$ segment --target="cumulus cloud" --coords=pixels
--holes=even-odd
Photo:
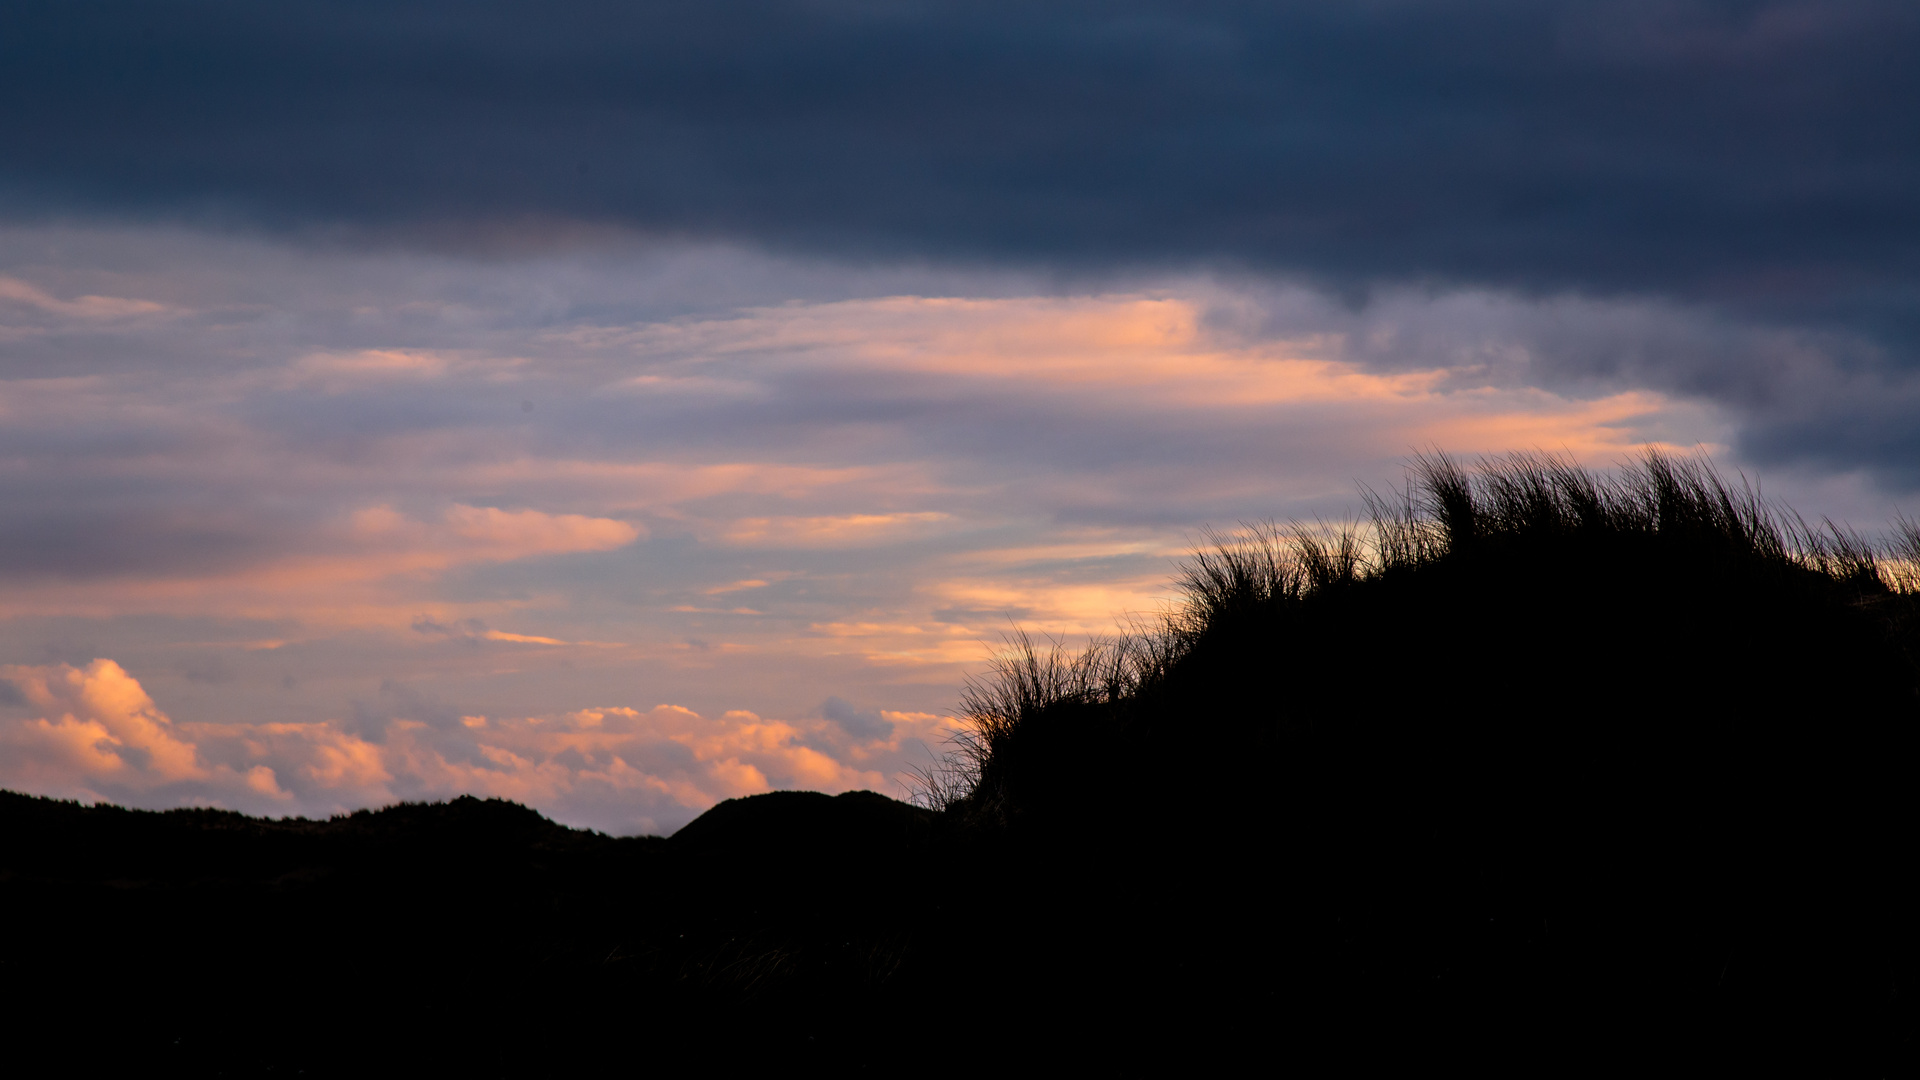
[[[64,665],[0,667],[0,676],[16,691],[17,704],[41,715],[0,723],[0,744],[7,748],[2,786],[63,796],[148,802],[158,799],[175,805],[227,795],[242,795],[251,803],[284,801],[289,795],[279,787],[272,768],[260,763],[236,769],[207,763],[191,738],[157,707],[140,684],[111,659],[96,659],[84,667]]]
[[[67,665],[12,666],[0,670],[30,716],[0,720],[0,788],[149,807],[216,805],[278,815],[319,815],[405,799],[445,798],[464,793],[510,798],[540,809],[562,821],[620,833],[668,833],[720,800],[778,789],[901,791],[905,771],[952,730],[952,722],[929,714],[865,711],[830,702],[827,717],[789,722],[737,710],[709,718],[678,706],[598,708],[519,718],[452,714],[430,698],[395,687],[377,733],[349,720],[302,723],[176,723],[158,708],[140,684],[112,660],[98,659],[80,669]]]
[[[206,770],[197,762],[194,746],[177,738],[170,720],[158,710],[139,684],[111,660],[97,659],[82,670],[64,664],[54,668],[8,667],[0,670],[0,676],[11,681],[29,705],[49,710],[51,718],[37,718],[20,732],[23,742],[51,754],[54,761],[90,772],[129,777],[135,783],[162,784],[173,781],[205,778]]]

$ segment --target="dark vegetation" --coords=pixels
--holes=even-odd
[[[470,800],[280,823],[203,809],[155,814],[0,796],[0,888],[15,1039],[67,1039],[77,1052],[205,1072],[637,1073],[665,1063],[948,1072],[1033,1060],[1141,1071],[1256,1055],[1261,1067],[1316,1075],[1451,1070],[1534,1075],[1631,1072],[1885,1076],[1913,1071],[1915,1026],[1914,754],[1920,709],[1920,530],[1903,521],[1892,549],[1773,508],[1697,463],[1654,457],[1607,477],[1539,458],[1506,458],[1469,471],[1434,456],[1358,529],[1258,529],[1219,541],[1185,568],[1186,604],[1154,624],[1075,655],[1020,640],[963,704],[974,731],[908,806],[876,795],[783,793],[724,803],[671,838],[616,839],[562,828],[517,805]]]

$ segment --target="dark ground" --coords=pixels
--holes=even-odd
[[[1084,852],[1028,852],[963,836],[939,815],[873,794],[777,793],[724,803],[670,839],[608,837],[558,826],[526,808],[496,800],[404,805],[327,821],[267,821],[218,810],[141,812],[0,793],[0,975],[7,989],[7,1045],[92,1071],[260,1075],[430,1074],[565,1075],[683,1065],[722,1070],[784,1065],[878,1072],[956,1070],[982,1053],[1083,1061],[1156,1050],[1195,1018],[1183,1003],[1174,1018],[1133,999],[1140,981],[1194,978],[1183,955],[1160,956],[1138,938],[1157,919],[1138,896],[1067,897],[1059,883],[1086,875]],[[1200,1018],[1209,1029],[1244,1011]]]

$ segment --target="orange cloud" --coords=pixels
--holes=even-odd
[[[941,743],[955,729],[951,720],[922,713],[884,712],[886,734],[851,736],[825,719],[779,720],[739,710],[709,718],[679,706],[611,707],[524,718],[469,716],[444,729],[419,718],[397,717],[377,741],[336,723],[176,724],[157,708],[138,681],[111,660],[97,659],[83,669],[63,665],[7,667],[0,672],[43,717],[0,722],[0,787],[62,796],[177,805],[221,805],[263,812],[320,814],[413,798],[474,794],[516,799],[564,819],[603,826],[626,820],[634,830],[667,831],[723,799],[780,788],[896,790],[915,750]]]
[[[511,511],[454,504],[438,522],[408,519],[388,506],[370,507],[353,513],[344,537],[364,554],[340,564],[350,578],[429,570],[438,571],[459,563],[507,561],[537,555],[610,550],[639,539],[642,529],[628,522],[570,514],[552,515],[532,510]],[[299,569],[302,574],[311,574],[325,562],[311,562]]]
[[[804,517],[766,517],[737,519],[727,524],[721,533],[721,539],[729,545],[782,548],[844,548],[869,546],[922,537],[952,516],[939,511]]]
[[[91,800],[137,801],[171,791],[180,804],[238,796],[255,805],[278,805],[292,797],[279,786],[273,767],[264,764],[238,769],[206,760],[192,736],[157,707],[138,681],[111,659],[96,659],[81,669],[65,664],[0,667],[0,678],[12,684],[29,707],[43,715],[0,723],[0,787]]]
[[[293,363],[286,373],[288,382],[312,386],[335,393],[369,383],[434,379],[446,375],[455,362],[452,357],[441,351],[412,349],[364,349],[344,352],[323,352],[310,354]]]
[[[562,646],[572,644],[564,640],[547,637],[517,634],[495,630],[487,630],[481,636],[488,640],[530,644],[537,644]]]
[[[977,388],[998,385],[1025,398],[1070,403],[1076,407],[1179,409],[1233,416],[1259,410],[1278,422],[1308,414],[1347,430],[1343,451],[1396,457],[1415,445],[1436,444],[1469,452],[1545,447],[1591,459],[1648,445],[1647,427],[1699,430],[1712,424],[1703,411],[1644,390],[1585,401],[1530,387],[1501,388],[1460,381],[1482,357],[1466,357],[1469,366],[1386,373],[1366,370],[1348,358],[1356,344],[1340,333],[1312,333],[1249,344],[1222,340],[1206,331],[1202,303],[1188,298],[1121,296],[978,299],[905,296],[755,309],[732,318],[574,331],[566,337],[573,345],[649,356],[752,356],[758,370],[804,369],[926,375]],[[728,531],[758,542],[774,530],[776,518],[747,518]],[[807,543],[809,518],[789,518],[795,544]],[[833,543],[833,529],[821,525],[822,543]],[[845,522],[887,515],[849,515]]]
[[[1439,416],[1409,425],[1406,434],[1412,444],[1442,446],[1461,454],[1497,454],[1519,449],[1547,449],[1567,454],[1583,462],[1606,462],[1646,448],[1686,453],[1694,450],[1698,443],[1673,443],[1647,437],[1647,426],[1683,427],[1698,431],[1710,429],[1710,422],[1701,409],[1646,391],[1627,392],[1589,401],[1569,400],[1541,391],[1480,392],[1460,395],[1463,415]],[[1474,405],[1483,403],[1485,410],[1472,410]]]
[[[0,677],[11,681],[31,705],[49,711],[49,716],[32,720],[22,730],[73,767],[87,772],[104,772],[148,784],[207,777],[207,770],[197,761],[193,745],[178,738],[168,717],[159,710],[138,683],[112,660],[97,659],[83,669],[64,665],[41,667],[11,666],[0,668]]]
[[[455,504],[435,519],[413,519],[386,505],[362,508],[325,530],[319,553],[296,552],[219,575],[20,585],[0,601],[0,616],[37,613],[120,614],[142,611],[211,613],[279,617],[296,612],[315,622],[405,625],[418,608],[407,583],[428,580],[458,565],[507,561],[545,555],[615,550],[644,536],[644,527],[620,520],[526,510],[511,511]]]

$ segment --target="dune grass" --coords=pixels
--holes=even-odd
[[[1879,544],[1827,518],[1814,522],[1719,473],[1708,460],[1651,453],[1611,472],[1596,472],[1547,454],[1511,454],[1468,465],[1440,452],[1415,457],[1403,490],[1364,493],[1367,519],[1344,526],[1252,524],[1230,534],[1205,533],[1206,545],[1178,569],[1182,602],[1169,611],[1077,651],[1015,631],[988,676],[969,683],[958,709],[968,726],[938,766],[920,773],[916,802],[979,822],[1006,824],[1027,806],[1076,788],[1065,776],[1079,770],[1125,771],[1100,744],[1168,745],[1185,675],[1205,667],[1210,681],[1256,678],[1208,655],[1234,653],[1321,625],[1354,631],[1348,619],[1324,617],[1331,608],[1376,609],[1359,595],[1415,591],[1414,580],[1463,575],[1494,592],[1530,578],[1528,588],[1561,597],[1566,615],[1607,602],[1596,581],[1671,594],[1710,581],[1744,595],[1794,599],[1866,615],[1909,661],[1900,677],[1910,687],[1920,596],[1920,523],[1901,517]],[[1320,688],[1255,685],[1248,693],[1321,697],[1328,681],[1351,678],[1368,663],[1392,664],[1390,650],[1356,640],[1330,669],[1296,675],[1321,682]],[[1721,657],[1695,659],[1706,679],[1765,678],[1765,672],[1734,672]],[[1362,628],[1366,637],[1392,637],[1393,626]],[[1409,640],[1406,647],[1429,652],[1437,643]],[[1077,738],[1087,742],[1071,751],[1057,744]],[[1364,695],[1358,680],[1341,692]]]

